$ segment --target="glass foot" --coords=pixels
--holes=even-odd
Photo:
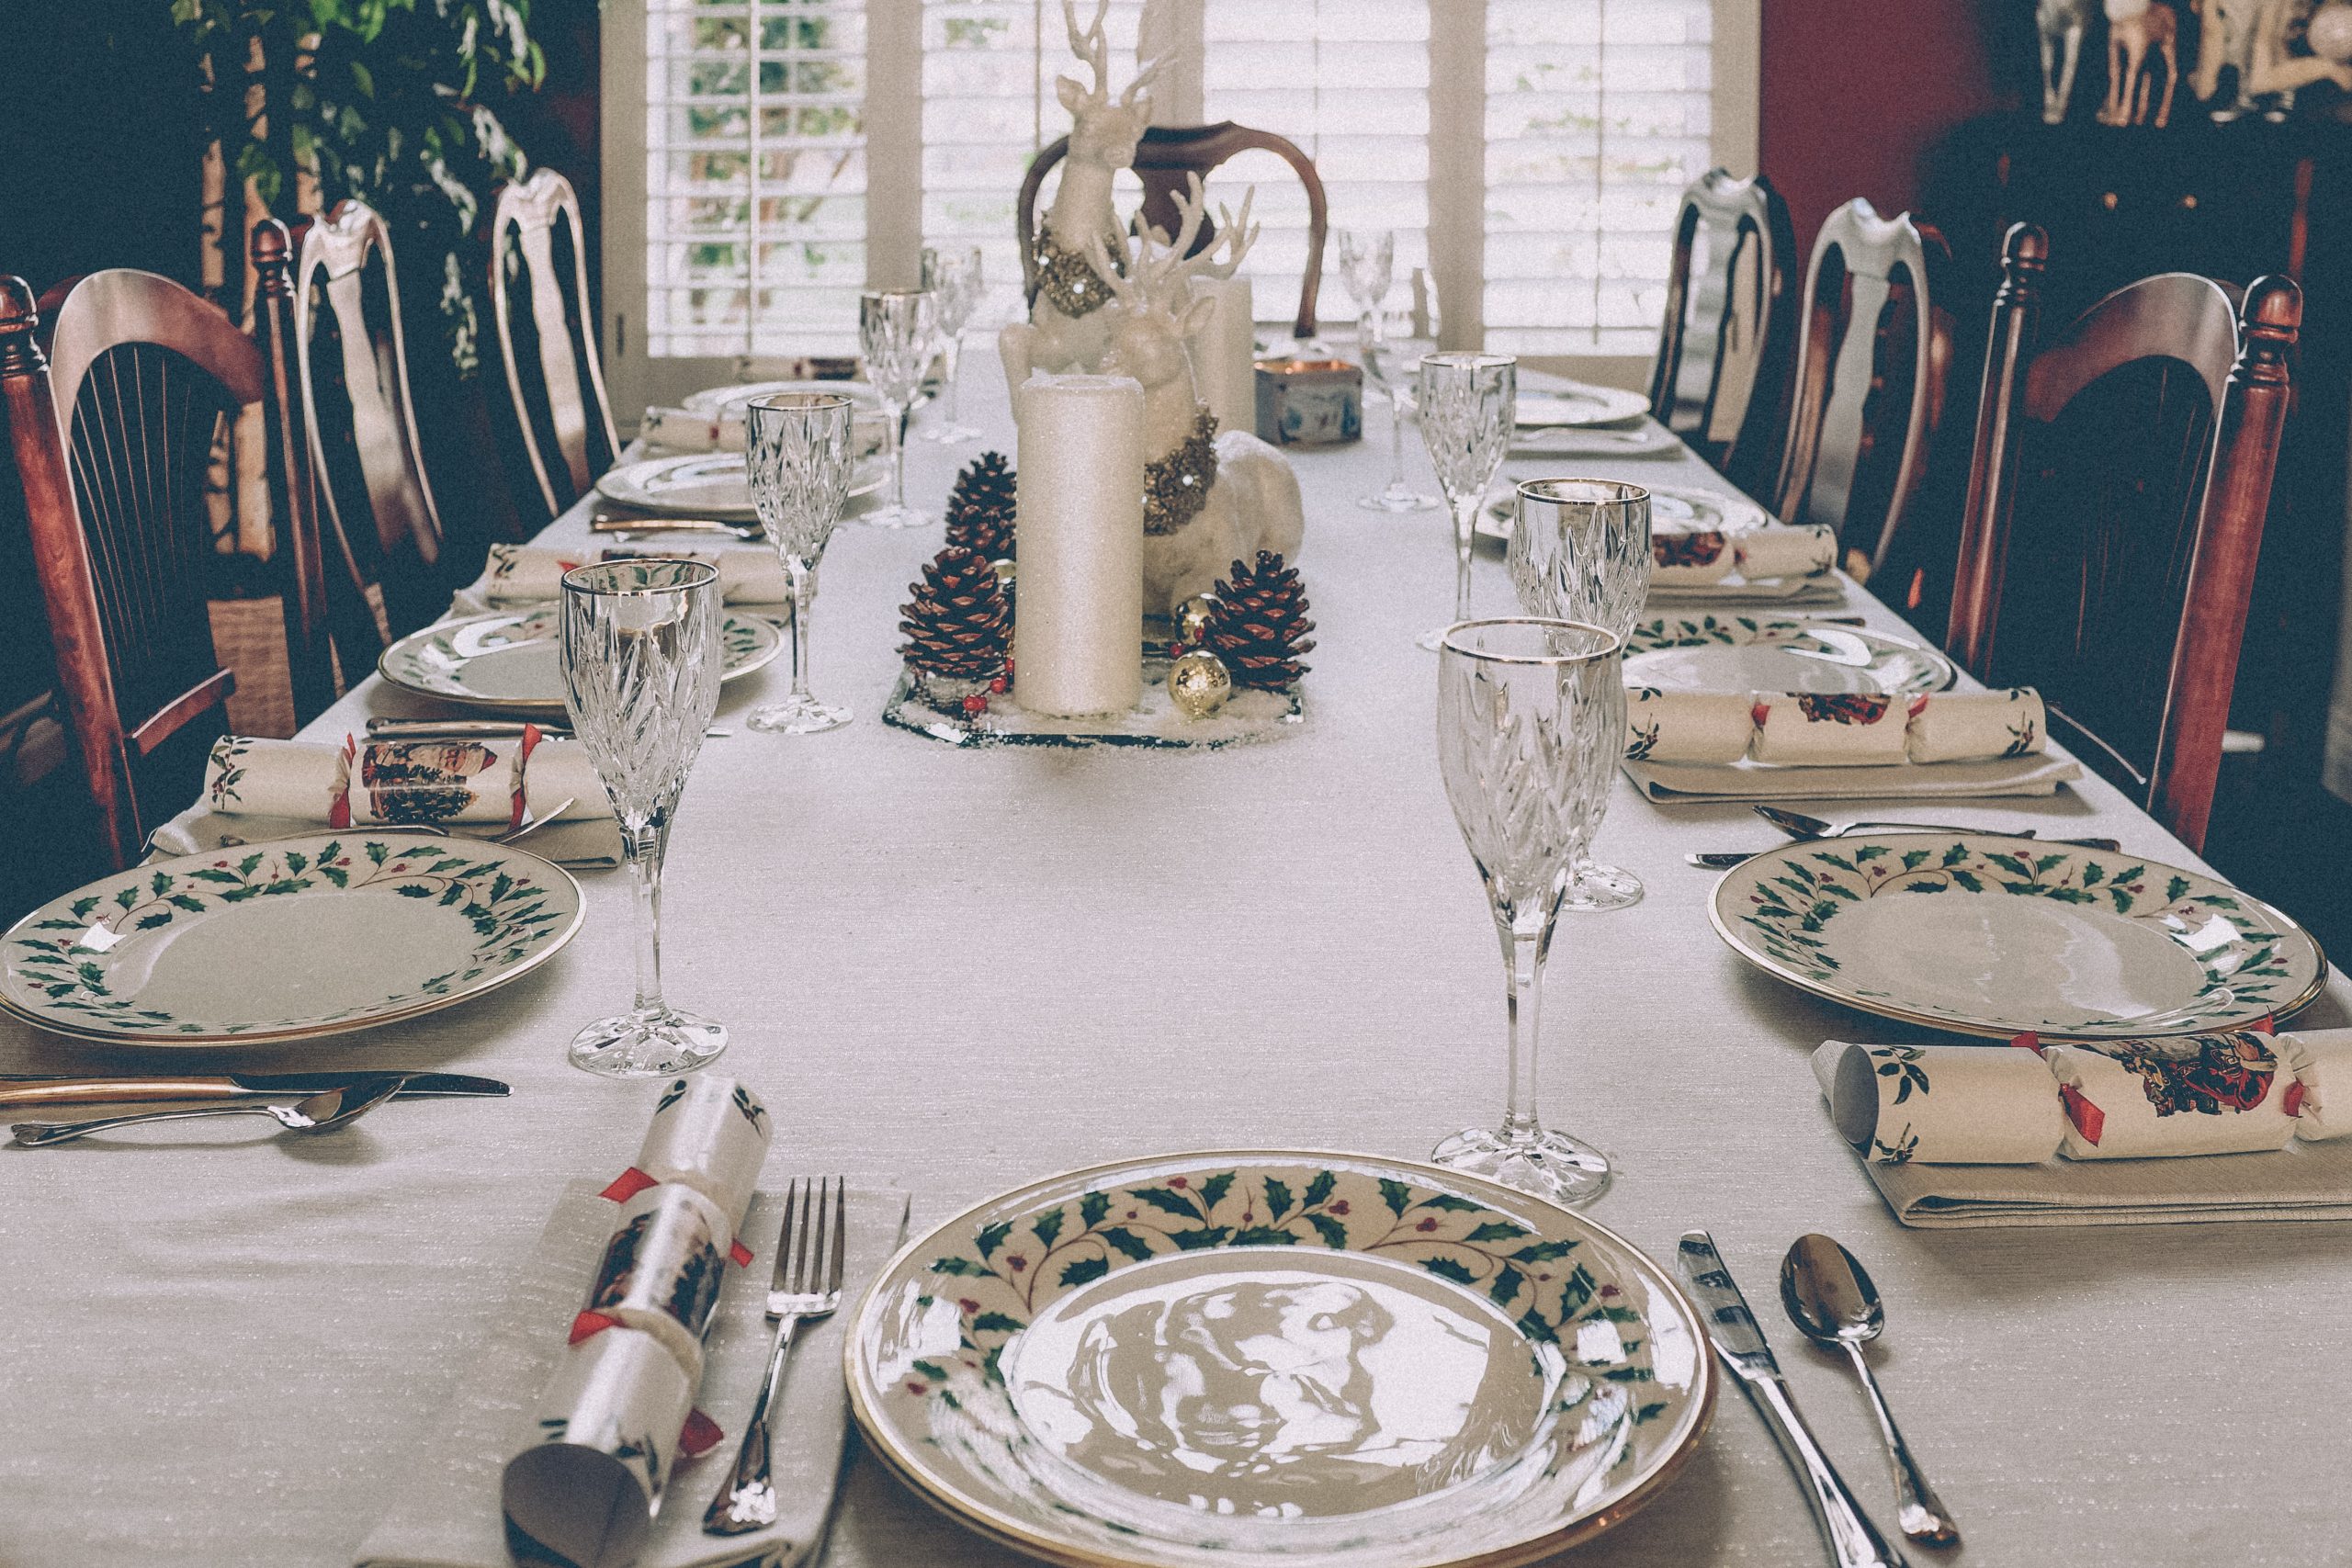
[[[913,508],[899,503],[884,505],[854,516],[851,520],[866,526],[889,529],[900,529],[924,526],[937,520],[932,516]]]
[[[1400,484],[1384,491],[1358,497],[1355,504],[1362,509],[1392,513],[1401,513],[1436,509],[1441,503],[1439,498],[1426,493],[1413,491]]]
[[[1437,1165],[1484,1178],[1563,1206],[1575,1207],[1593,1201],[1610,1188],[1613,1172],[1608,1156],[1592,1146],[1560,1132],[1542,1132],[1523,1140],[1508,1139],[1495,1131],[1473,1128],[1441,1141],[1430,1157]]]
[[[1627,870],[1589,861],[1578,863],[1573,872],[1566,896],[1560,906],[1564,911],[1603,912],[1629,907],[1642,900],[1645,890],[1639,879]]]
[[[931,428],[918,434],[920,439],[948,445],[959,445],[978,439],[982,433],[974,427],[951,423]]]
[[[780,702],[757,707],[745,718],[749,728],[768,733],[795,734],[817,733],[837,728],[851,723],[854,715],[848,707],[824,703],[812,696],[792,695]]]
[[[664,1008],[612,1016],[588,1024],[572,1038],[567,1054],[572,1065],[589,1072],[617,1077],[658,1077],[695,1070],[716,1059],[729,1043],[727,1028],[716,1021],[673,1009]]]

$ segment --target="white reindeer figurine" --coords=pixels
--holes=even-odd
[[[2043,121],[2052,125],[2064,121],[2072,97],[2084,34],[2092,18],[2097,0],[2037,0],[2037,17],[2043,88]]]
[[[2104,0],[2109,25],[2109,93],[2098,118],[2101,124],[2166,126],[2179,74],[2177,49],[2177,14],[2162,0]],[[2155,73],[2160,68],[2164,73],[2163,93],[2151,110]]]
[[[1182,222],[1172,242],[1154,231],[1125,240],[1115,263],[1102,235],[1089,235],[1088,255],[1114,292],[1104,372],[1132,377],[1145,389],[1146,515],[1144,595],[1147,610],[1166,610],[1211,589],[1235,560],[1250,561],[1263,549],[1295,559],[1304,536],[1303,506],[1298,483],[1287,459],[1273,446],[1243,430],[1216,434],[1216,419],[1200,400],[1186,344],[1216,309],[1214,299],[1192,298],[1191,278],[1230,276],[1256,237],[1246,200],[1238,219],[1221,210],[1219,238],[1197,255],[1185,254],[1198,239],[1207,204],[1196,174],[1177,206]]]
[[[1029,322],[1008,325],[999,339],[1009,385],[1017,390],[1033,367],[1054,373],[1099,371],[1110,337],[1103,309],[1111,303],[1111,290],[1089,260],[1089,241],[1114,239],[1123,231],[1112,197],[1114,175],[1132,165],[1142,132],[1150,120],[1150,99],[1146,90],[1165,64],[1164,56],[1141,62],[1136,75],[1114,101],[1110,93],[1105,18],[1110,0],[1101,0],[1090,28],[1080,28],[1073,0],[1062,0],[1071,49],[1091,69],[1093,84],[1090,90],[1069,76],[1057,77],[1057,96],[1074,119],[1058,188],[1035,239],[1037,283]]]

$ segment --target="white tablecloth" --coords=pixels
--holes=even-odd
[[[787,687],[784,663],[730,687],[676,824],[665,885],[670,995],[733,1026],[725,1068],[760,1086],[779,1119],[770,1174],[831,1171],[912,1191],[918,1228],[986,1194],[1058,1168],[1168,1148],[1286,1145],[1424,1156],[1436,1137],[1499,1111],[1503,1021],[1496,940],[1434,764],[1432,660],[1410,640],[1451,609],[1452,548],[1439,514],[1386,517],[1351,504],[1385,475],[1385,429],[1367,444],[1296,455],[1310,516],[1302,565],[1318,628],[1304,728],[1281,742],[1211,754],[951,749],[881,725],[903,592],[940,535],[844,528],[827,558],[814,629],[817,689],[857,708],[854,728],[808,739],[742,731],[741,713]],[[1925,1233],[1903,1231],[1825,1122],[1806,1055],[1824,1037],[1906,1038],[1748,970],[1708,930],[1709,874],[1682,864],[1684,852],[1772,843],[1743,806],[1651,807],[1622,783],[1598,849],[1647,881],[1638,908],[1566,921],[1553,955],[1544,1063],[1548,1117],[1614,1151],[1621,1176],[1594,1215],[1666,1260],[1685,1227],[1710,1226],[1758,1309],[1826,1446],[1883,1520],[1894,1513],[1866,1408],[1839,1365],[1800,1347],[1773,1307],[1779,1255],[1801,1231],[1829,1231],[1865,1259],[1888,1303],[1882,1373],[1915,1448],[1984,1563],[2309,1564],[2340,1554],[2352,1525],[2343,1471],[2352,1405],[2352,1224]],[[609,1177],[636,1145],[651,1091],[570,1069],[563,1045],[581,1021],[628,1001],[628,889],[615,873],[587,874],[589,922],[566,954],[483,1002],[306,1048],[184,1055],[171,1065],[444,1066],[510,1078],[511,1100],[403,1102],[334,1140],[261,1139],[235,1122],[187,1124],[175,1145],[0,1151],[0,1565],[205,1564],[323,1568],[351,1561],[569,1179]],[[1577,1556],[1592,1565],[1815,1565],[1824,1552],[1782,1461],[1743,1401],[1729,1391],[1704,1449],[1659,1502]],[[830,1559],[843,1568],[1010,1562],[858,1461]],[[2132,852],[2192,864],[2183,849],[2102,783],[2044,800],[1933,807],[1947,819],[2120,836]],[[83,1047],[0,1023],[0,1071],[154,1070],[156,1055]],[[963,404],[1011,448],[994,362],[974,358]],[[335,734],[373,712],[425,712],[370,680],[312,729]],[[922,444],[911,462],[914,499],[935,507],[960,452]],[[1577,463],[1579,470],[1705,481],[1695,458]],[[1481,609],[1510,607],[1501,569],[1487,558],[1476,573]],[[2343,1018],[2341,981],[2312,1018]]]

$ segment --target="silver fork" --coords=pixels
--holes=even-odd
[[[771,1468],[770,1411],[799,1324],[831,1315],[839,1307],[845,1254],[845,1184],[841,1177],[819,1180],[812,1195],[808,1180],[797,1178],[788,1186],[765,1314],[778,1326],[763,1381],[746,1425],[731,1475],[707,1506],[703,1522],[704,1533],[722,1537],[744,1534],[775,1523],[777,1506]]]

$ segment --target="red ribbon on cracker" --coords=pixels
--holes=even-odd
[[[632,1165],[603,1190],[598,1196],[618,1203],[624,1203],[646,1189],[659,1184],[658,1179]]]
[[[729,1250],[730,1258],[738,1267],[747,1267],[753,1261],[753,1254],[739,1238],[731,1243]]]
[[[2060,1094],[2069,1119],[2086,1142],[2096,1146],[2099,1143],[2103,1132],[2104,1113],[2073,1085],[2060,1085]]]
[[[696,1458],[717,1447],[725,1438],[724,1429],[698,1406],[691,1410],[683,1426],[679,1437],[679,1453],[684,1459]]]
[[[583,1310],[576,1315],[571,1327],[567,1343],[575,1346],[607,1329],[620,1326],[619,1320],[600,1313]]]

